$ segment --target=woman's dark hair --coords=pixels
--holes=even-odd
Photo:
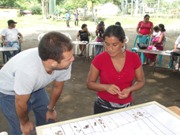
[[[81,29],[85,29],[83,28],[87,27],[87,24],[82,24]]]
[[[165,32],[166,30],[164,24],[160,24],[158,25],[160,30],[160,31]]]
[[[125,33],[122,27],[120,26],[114,25],[110,25],[112,26],[107,27],[104,33],[103,38],[104,40],[106,36],[107,37],[112,37],[113,36],[119,39],[119,41],[123,43],[123,41],[125,38]]]
[[[63,58],[63,52],[70,51],[72,50],[73,46],[73,44],[72,44],[70,39],[66,36],[63,34],[59,32],[48,32],[50,33],[45,34],[40,41],[40,42],[38,46],[39,55],[42,60],[45,61],[49,59],[52,59],[58,62],[59,64],[60,62]]]
[[[148,17],[150,18],[150,17],[147,13],[144,17],[144,20],[147,16]]]
[[[97,26],[96,31],[96,35],[99,35],[99,37],[103,37],[104,30],[104,26],[105,26],[103,21],[101,21]]]

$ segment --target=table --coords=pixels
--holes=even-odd
[[[167,108],[169,109],[175,113],[180,116],[180,108],[176,106],[171,106]]]
[[[0,47],[0,51],[2,52],[7,51],[16,51],[18,49],[15,47]]]
[[[88,42],[86,41],[73,41],[71,42],[75,45],[73,49],[74,49],[74,53],[75,55],[79,54],[79,45],[88,45]],[[86,47],[85,50],[87,49]],[[86,54],[86,51],[85,52]]]
[[[94,57],[95,55],[94,50],[95,52],[95,47],[96,45],[103,46],[103,50],[101,51],[104,51],[104,42],[99,42],[93,41],[89,43],[88,50],[88,54],[89,58],[90,56]]]
[[[137,52],[140,52],[141,62],[144,63],[144,58],[145,60],[144,53],[147,53],[160,55],[171,56],[170,51],[165,50],[167,51],[152,50],[142,49],[137,49]]]
[[[151,102],[145,103],[130,107],[109,112],[84,117],[66,121],[60,122],[55,123],[37,127],[36,128],[37,135],[88,135],[86,134],[93,135],[120,135],[118,134],[127,135],[180,135],[180,116],[175,113],[169,109],[155,101]]]
[[[1,51],[3,55],[3,61],[4,65],[6,60],[5,59],[5,54],[2,52],[8,51],[14,51],[19,50],[15,47],[0,47],[0,53]]]

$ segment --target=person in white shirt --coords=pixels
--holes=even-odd
[[[71,65],[74,60],[73,51],[73,45],[70,39],[63,34],[58,32],[49,32],[43,36],[39,44],[38,48],[34,48],[23,51],[12,58],[1,68],[0,73],[0,107],[9,124],[10,131],[10,135],[29,135],[34,128],[34,124],[29,120],[28,113],[31,109],[33,111],[35,116],[36,122],[36,126],[43,125],[53,121],[54,122],[57,118],[57,114],[55,110],[55,105],[62,91],[64,84],[66,80],[70,79],[71,75]],[[45,87],[53,81],[53,85],[50,100],[45,90]]]
[[[172,52],[171,53],[170,67],[171,68],[175,68],[177,70],[179,68],[179,64],[180,52],[180,35],[179,35],[174,44],[174,48]],[[175,61],[175,66],[174,64]]]
[[[16,47],[17,49],[17,51],[14,51],[12,55],[10,52],[5,52],[5,55],[6,53],[8,59],[9,59],[15,55],[19,52],[20,46],[19,44],[22,43],[23,36],[22,35],[18,30],[18,29],[15,28],[17,23],[18,22],[16,22],[13,20],[8,20],[8,28],[5,28],[1,33],[2,37],[0,38],[2,38],[3,46],[10,47]]]

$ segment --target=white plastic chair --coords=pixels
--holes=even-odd
[[[0,132],[0,135],[8,135],[8,133],[4,131],[2,132]]]
[[[42,33],[40,34],[39,34],[37,39],[38,39],[39,42],[41,39],[46,33]]]

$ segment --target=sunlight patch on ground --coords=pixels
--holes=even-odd
[[[151,83],[156,83],[158,82],[154,79],[146,79],[146,82]]]
[[[162,73],[157,73],[157,72],[153,75],[157,78],[165,79],[170,77],[168,76],[170,75],[166,75]]]

